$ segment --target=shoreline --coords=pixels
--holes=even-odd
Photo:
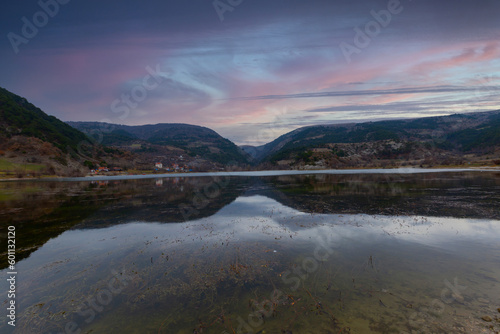
[[[339,175],[354,174],[413,174],[432,173],[455,172],[489,172],[500,171],[500,167],[494,167],[487,166],[483,167],[458,167],[454,168],[450,167],[444,168],[402,168],[380,169],[332,169],[310,170],[275,170],[253,171],[217,172],[201,172],[156,174],[108,175],[74,177],[55,177],[29,178],[18,178],[0,179],[0,182],[26,181],[27,182],[42,182],[46,181],[67,182],[98,181],[121,180],[148,179],[167,178],[190,177],[209,177],[232,176],[263,177],[267,176],[296,175],[335,174]]]

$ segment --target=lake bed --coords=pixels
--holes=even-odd
[[[70,182],[9,182],[0,185],[0,212],[3,234],[10,225],[17,227],[18,317],[15,330],[5,322],[0,323],[1,333],[115,333],[443,333],[489,333],[500,328],[495,320],[500,306],[500,173],[491,171],[469,172],[447,170],[429,173],[316,173],[268,175],[212,175],[147,179],[101,180]],[[6,257],[2,256],[2,278],[7,275]],[[492,317],[492,322],[483,321],[484,316]]]

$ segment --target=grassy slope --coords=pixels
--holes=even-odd
[[[31,163],[21,164],[11,162],[5,159],[0,159],[0,170],[4,170],[13,171],[17,170],[34,171],[38,171],[42,170],[45,166],[41,164],[35,164]]]
[[[0,87],[0,136],[6,138],[16,135],[21,135],[29,137],[34,137],[49,142],[64,152],[68,152],[70,149],[76,150],[79,143],[87,139],[86,135],[70,126],[53,116],[49,116],[40,109],[31,104],[24,98],[14,94]]]

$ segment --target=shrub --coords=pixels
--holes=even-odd
[[[45,172],[47,175],[55,175],[56,173],[56,171],[53,165],[52,164],[48,164],[46,167]]]
[[[60,164],[64,166],[67,166],[68,164],[67,160],[63,157],[61,156],[57,156],[52,159],[56,161]]]
[[[94,169],[94,165],[91,161],[85,160],[83,164],[90,169]]]

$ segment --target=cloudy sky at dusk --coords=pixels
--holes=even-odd
[[[0,86],[26,98],[46,112],[65,121],[102,121],[131,125],[158,123],[186,123],[207,126],[239,144],[263,144],[286,132],[305,125],[427,116],[500,109],[500,0],[400,0],[330,0],[194,0],[100,1],[58,0],[44,0],[46,15],[38,1],[24,0],[3,4],[0,16]]]

